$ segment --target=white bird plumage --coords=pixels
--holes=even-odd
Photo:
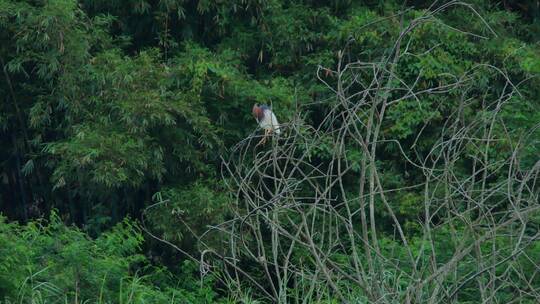
[[[273,132],[279,135],[281,131],[280,128],[279,123],[276,116],[275,115],[270,109],[264,109],[263,119],[259,122],[259,126],[265,130]]]
[[[264,136],[261,140],[257,145],[264,144],[268,135],[274,133],[278,135],[281,133],[279,123],[276,116],[271,109],[271,108],[266,105],[261,105],[255,104],[253,107],[252,112],[259,125],[265,132]]]

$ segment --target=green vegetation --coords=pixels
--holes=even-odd
[[[127,0],[0,0],[0,230],[0,303],[337,303],[344,302],[419,303],[439,300],[454,303],[537,303],[540,299],[540,185],[540,9],[538,1],[493,1],[301,0]],[[250,112],[253,103],[270,104],[287,132],[264,147],[253,148],[261,133]],[[277,261],[292,265],[277,270]]]
[[[178,280],[166,268],[152,266],[148,258],[142,255],[141,245],[144,239],[139,227],[127,218],[93,240],[79,229],[66,227],[53,211],[49,220],[35,221],[24,226],[6,223],[6,219],[1,217],[0,248],[0,290],[6,303],[77,303],[81,302],[100,303],[187,303],[204,303],[217,302],[216,293],[206,286],[212,286],[212,280],[206,278],[201,288],[194,263],[185,262],[182,267],[176,267],[182,280]]]

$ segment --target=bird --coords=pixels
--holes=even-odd
[[[259,125],[265,132],[264,136],[261,140],[256,146],[260,145],[265,143],[268,135],[272,133],[279,135],[281,131],[277,118],[269,106],[263,104],[259,106],[259,104],[255,103],[252,109],[252,113]]]

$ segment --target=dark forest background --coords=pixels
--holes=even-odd
[[[330,109],[322,101],[334,95],[315,75],[319,66],[335,69],[340,52],[348,42],[349,53],[366,61],[375,61],[388,52],[402,25],[434,5],[434,1],[266,0],[93,0],[0,0],[0,184],[0,303],[227,303],[264,301],[263,295],[248,291],[240,298],[210,274],[201,280],[197,263],[143,231],[148,230],[194,256],[199,256],[196,239],[184,223],[199,234],[209,225],[225,221],[234,198],[225,185],[220,166],[234,145],[252,134],[258,127],[250,112],[254,103],[271,104],[281,123],[292,120],[299,104],[306,122],[317,127]],[[501,114],[506,120],[507,132],[517,139],[540,123],[540,4],[537,0],[511,1],[472,0],[467,2],[482,18],[463,5],[443,11],[412,34],[408,52],[427,55],[410,57],[400,65],[401,74],[414,79],[423,70],[419,88],[439,83],[442,73],[458,75],[475,65],[485,63],[500,68],[518,86],[520,93]],[[442,128],[455,105],[435,95],[415,103],[401,103],[390,109],[380,136],[396,138],[409,147],[428,118],[433,133]],[[406,186],[415,184],[419,171],[405,163],[396,151],[381,149],[378,164],[383,169],[385,182]],[[412,188],[391,197],[409,234],[414,235],[421,210],[421,189]],[[540,131],[533,131],[521,162],[525,171],[540,159]],[[478,79],[478,97],[490,89],[503,91],[504,82],[488,73]],[[381,233],[393,234],[388,214],[378,213]],[[479,294],[470,289],[455,299],[460,303],[476,303]],[[510,142],[492,146],[492,155],[504,155]],[[167,200],[169,206],[144,213],[147,206]],[[513,298],[513,288],[502,288],[499,301]],[[533,244],[529,255],[540,262],[540,244]],[[321,147],[317,160],[324,164],[327,149]],[[531,286],[540,287],[540,275],[532,275]],[[538,230],[540,216],[538,212],[530,229]],[[430,146],[428,136],[416,146]],[[360,148],[349,151],[353,157],[361,154]],[[472,117],[477,114],[473,109],[461,114]],[[351,180],[362,173],[353,171]],[[329,304],[333,299],[317,299]],[[538,299],[531,295],[529,304]],[[455,164],[466,168],[467,162]]]

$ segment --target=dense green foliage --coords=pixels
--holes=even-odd
[[[200,282],[195,265],[186,262],[185,256],[142,232],[139,226],[144,213],[148,229],[195,257],[198,253],[193,232],[202,233],[208,225],[227,220],[231,195],[227,192],[220,165],[236,144],[249,136],[257,128],[250,111],[253,103],[271,103],[281,122],[291,121],[298,104],[306,105],[303,119],[317,127],[329,109],[317,102],[334,96],[316,76],[318,65],[335,70],[339,52],[346,46],[350,59],[375,60],[387,54],[401,26],[424,12],[433,1],[356,1],[226,0],[222,1],[152,0],[0,0],[0,97],[0,211],[5,217],[0,217],[0,300],[45,303],[76,302],[117,303],[184,303],[185,298],[194,303],[208,303],[232,296],[215,280]],[[512,105],[501,113],[508,128],[493,131],[517,139],[528,133],[529,144],[521,159],[523,170],[533,167],[540,154],[540,130],[532,128],[540,122],[540,12],[538,1],[502,1],[467,1],[483,18],[479,18],[465,7],[456,7],[443,12],[411,34],[408,55],[396,69],[404,81],[418,83],[419,90],[447,83],[477,65],[490,64],[500,69],[519,86],[520,95],[513,96]],[[405,147],[417,146],[425,154],[458,104],[458,93],[443,102],[440,95],[429,96],[415,103],[400,103],[390,108],[380,138],[398,138]],[[421,247],[419,218],[423,209],[421,189],[392,193],[391,200],[415,250]],[[380,150],[379,166],[384,169],[383,184],[413,186],[422,173],[395,155],[397,148],[389,144]],[[501,75],[480,67],[474,76],[476,85],[468,94],[488,99],[506,90]],[[378,208],[382,251],[400,251],[399,244],[391,240],[393,229],[389,214]],[[495,159],[508,157],[512,142],[494,144],[489,153]],[[334,144],[320,145],[313,159],[325,167]],[[356,191],[360,166],[352,167],[344,197]],[[363,156],[360,147],[349,146],[347,158],[360,162]],[[452,246],[448,230],[436,235],[439,247]],[[458,299],[464,303],[478,301],[475,290],[466,290]],[[472,105],[462,114],[465,120],[481,116]],[[427,133],[418,144],[415,136],[427,121],[431,121]],[[455,162],[460,173],[467,172],[470,160]],[[540,258],[540,245],[530,247],[530,256]],[[156,202],[167,202],[166,208],[144,209]],[[330,83],[336,81],[330,73],[321,77]],[[218,236],[211,240],[217,247],[222,245]],[[511,300],[511,289],[500,301]],[[532,267],[523,260],[519,267]],[[529,284],[540,284],[538,277]]]
[[[211,286],[211,280],[207,277],[202,288],[196,274],[197,266],[186,262],[179,273],[182,280],[177,280],[167,269],[151,266],[150,261],[142,254],[141,247],[143,236],[139,227],[127,219],[116,225],[109,231],[100,235],[97,239],[93,240],[76,228],[65,226],[54,212],[48,221],[42,220],[23,226],[7,223],[5,218],[0,218],[0,291],[6,303],[77,303],[81,302],[100,303],[187,303],[202,303],[217,302],[216,294],[207,286]]]

